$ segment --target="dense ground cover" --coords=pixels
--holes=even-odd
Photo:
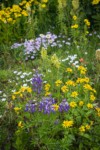
[[[88,2],[76,0],[54,0],[56,1],[48,0],[31,0],[27,1],[16,1],[1,3],[0,18],[0,34],[2,35],[0,38],[0,110],[0,149],[3,150],[100,150],[100,72],[100,43],[99,18],[99,0],[88,1]],[[90,10],[83,13],[82,12],[85,8]]]

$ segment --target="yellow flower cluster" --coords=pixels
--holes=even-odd
[[[93,104],[89,103],[88,102],[87,106],[90,110],[91,109],[93,108]]]
[[[18,124],[18,127],[23,128],[23,125],[21,120]]]
[[[83,78],[78,78],[76,81],[76,83],[86,83],[84,82],[88,83],[89,82],[89,78],[87,77]]]
[[[90,100],[93,101],[97,98],[93,95],[95,94],[91,94],[90,96]]]
[[[81,66],[79,66],[78,69],[80,72],[80,74],[86,74],[87,69],[85,67]]]
[[[88,19],[84,19],[85,24],[88,26],[90,26],[90,23]]]
[[[91,85],[87,84],[86,84],[83,86],[85,90],[88,90],[92,91],[92,89]]]
[[[68,72],[72,73],[74,71],[70,68],[66,68],[66,72]]]
[[[46,93],[45,92],[45,96],[47,96],[51,94],[49,91],[51,86],[48,82],[47,85],[46,83],[44,88]]]
[[[46,84],[45,85],[45,91],[49,91],[50,87],[51,87],[49,83],[48,83]]]
[[[80,126],[79,131],[81,132],[85,132],[86,130],[90,130],[91,126],[88,124]]]
[[[42,4],[41,2],[41,8],[46,8],[46,2],[47,4],[48,0],[41,0]]]
[[[98,107],[96,108],[95,108],[97,112],[97,114],[100,118],[100,108]]]
[[[12,98],[13,101],[16,97],[16,95],[20,95],[18,96],[23,97],[23,94],[26,90],[26,92],[31,93],[32,91],[32,89],[31,88],[27,86],[27,87],[22,86],[19,91],[13,93]]]
[[[78,24],[75,24],[70,27],[73,29],[77,29],[79,27]]]
[[[65,122],[64,120],[62,125],[64,128],[68,128],[73,126],[74,122],[72,121],[70,121],[66,120]]]
[[[92,5],[96,5],[99,4],[100,0],[93,0],[92,3]]]
[[[18,114],[19,114],[19,112],[21,109],[21,107],[14,107],[15,112]]]
[[[19,111],[20,110],[22,109],[19,107],[14,107],[15,112]]]
[[[57,87],[61,85],[62,83],[62,81],[61,80],[57,80],[55,83],[55,84]]]
[[[79,129],[80,132],[85,132],[85,126],[82,125]]]
[[[73,17],[73,20],[77,20],[77,16],[75,14]]]
[[[2,8],[4,9],[0,10],[0,21],[2,21],[4,23],[10,23],[14,24],[16,22],[17,18],[19,18],[23,16],[28,17],[26,16],[30,15],[30,12],[32,13],[36,12],[33,10],[31,11],[31,6],[33,5],[37,5],[41,4],[41,7],[44,8],[46,7],[46,2],[47,4],[48,0],[42,0],[42,2],[40,3],[36,0],[29,0],[28,2],[25,0],[24,0],[20,3],[19,4],[19,5],[14,4],[14,5],[11,6],[13,7]]]
[[[74,81],[70,80],[69,79],[66,83],[67,86],[75,86],[76,85]]]
[[[55,104],[52,105],[52,106],[55,111],[57,111],[59,109],[59,105]]]
[[[61,87],[61,90],[63,93],[68,92],[68,87],[65,85]]]
[[[76,102],[73,101],[69,103],[70,107],[75,108],[77,106]]]
[[[83,101],[79,101],[79,106],[81,106],[81,108],[84,104],[84,102]]]
[[[76,98],[78,96],[78,92],[75,91],[71,93],[71,97]]]

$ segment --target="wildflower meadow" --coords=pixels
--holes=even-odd
[[[0,150],[100,150],[100,0],[22,0],[0,0]]]

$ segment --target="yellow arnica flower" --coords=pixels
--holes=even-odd
[[[72,103],[71,101],[69,105],[71,105],[69,106],[73,108],[77,106],[76,102],[72,101]]]
[[[92,89],[91,85],[87,84],[86,84],[82,87],[84,87],[84,89],[92,91]]]
[[[73,20],[77,20],[77,16],[75,14],[73,17]]]
[[[14,108],[15,112],[17,112],[22,109],[20,107],[16,107]]]
[[[46,4],[41,4],[41,8],[46,8]]]
[[[52,106],[55,111],[57,111],[59,109],[59,105],[55,104],[52,105]]]
[[[77,29],[78,28],[78,24],[75,24],[70,27],[73,29]]]
[[[25,92],[26,91],[30,93],[32,92],[32,89],[29,87],[22,86],[20,89],[20,92]]]
[[[88,19],[84,19],[85,24],[88,26],[90,26],[90,23]]]
[[[33,90],[29,87],[27,87],[27,92],[31,93],[32,91]]]
[[[66,71],[67,72],[68,72],[72,73],[72,69],[71,68],[67,68]]]
[[[15,100],[16,96],[15,98],[15,95],[12,95],[12,99]]]
[[[27,16],[28,16],[28,15],[27,11],[23,10],[21,13],[23,14],[21,15]]]
[[[95,108],[97,112],[100,112],[100,108],[98,107],[96,108]]]
[[[18,127],[23,128],[22,122],[21,120],[18,124]]]
[[[89,130],[91,126],[90,125],[86,125],[85,127],[88,131]]]
[[[68,87],[65,85],[61,87],[61,89],[63,93],[68,92]]]
[[[74,91],[73,93],[72,91],[71,97],[76,98],[78,96],[78,92]]]
[[[75,82],[71,80],[68,80],[66,83],[66,85],[71,86],[75,86]]]
[[[51,87],[49,83],[45,84],[45,88],[44,86],[45,90],[45,91],[49,91],[50,87]]]
[[[92,94],[90,96],[90,100],[93,101],[97,98]]]
[[[100,0],[93,0],[92,3],[92,5],[96,5],[99,4]]]
[[[90,110],[91,109],[93,108],[93,104],[89,103],[88,102],[87,106]]]
[[[61,85],[59,84],[62,84],[62,81],[61,80],[57,80],[55,83],[57,87]]]
[[[21,94],[20,93],[20,91],[16,92],[12,93],[15,95]]]
[[[76,83],[84,83],[84,82],[88,83],[90,81],[88,77],[84,77],[86,78],[78,78],[76,81]]]
[[[45,96],[49,96],[51,93],[52,92],[47,92],[46,91]]]
[[[85,67],[81,66],[79,66],[78,69],[79,70],[81,74],[85,74],[87,70]]]
[[[83,106],[84,104],[83,100],[82,102],[81,100],[79,103],[79,106]]]
[[[82,125],[79,129],[80,132],[85,132],[85,126]]]
[[[20,92],[26,92],[24,91],[28,88],[24,86],[23,86],[20,88]]]
[[[70,121],[66,120],[65,122],[64,120],[62,125],[65,129],[66,128],[72,127],[74,122],[72,121]]]
[[[97,112],[97,114],[100,118],[100,108],[98,107],[96,108],[95,108]]]
[[[8,18],[7,21],[8,22],[12,22],[14,20],[12,18]]]

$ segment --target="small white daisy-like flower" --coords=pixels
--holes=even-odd
[[[6,98],[3,98],[0,100],[5,101],[6,101]]]
[[[24,87],[28,87],[27,86],[26,82],[25,84],[23,84]]]
[[[12,72],[15,74],[18,72],[16,71]]]
[[[8,96],[4,93],[3,96],[4,97]]]
[[[19,75],[22,73],[22,72],[21,71],[16,74]]]
[[[19,77],[23,79],[23,78],[26,76],[22,75]]]

